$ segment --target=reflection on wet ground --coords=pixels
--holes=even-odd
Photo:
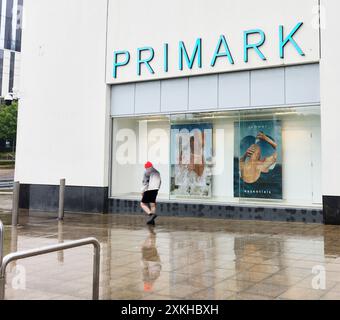
[[[32,217],[22,220],[23,226],[16,228],[6,227],[5,242],[5,254],[13,251],[35,248],[55,243],[93,236],[101,242],[100,299],[219,299],[340,299],[340,227],[309,224],[235,221],[183,218],[160,217],[155,228],[146,226],[143,216],[67,215],[65,223],[58,223],[55,219],[43,217]],[[9,268],[6,295],[6,299],[90,299],[92,286],[92,247],[85,247],[20,261]],[[9,224],[10,216],[0,215],[0,219]]]
[[[0,182],[0,213],[9,212],[12,210],[12,200],[13,196],[11,192],[3,192],[1,188],[1,180]]]

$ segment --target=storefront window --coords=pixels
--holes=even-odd
[[[169,164],[170,140],[169,136],[170,128],[170,124],[169,117],[150,117],[120,118],[113,119],[112,144],[111,196],[126,198],[136,198],[141,196],[142,182],[144,171],[144,165],[147,161],[151,161],[160,172],[162,177],[162,185],[159,196],[160,199],[169,199]]]
[[[241,202],[252,202],[256,201],[277,202],[289,205],[300,205],[305,206],[322,203],[321,194],[321,145],[320,112],[319,107],[300,107],[298,108],[286,108],[270,110],[256,110],[241,112],[239,125],[235,129],[235,180],[239,180],[239,191],[235,190],[235,197],[238,193]]]
[[[112,163],[111,196],[125,198],[139,198],[143,173],[143,164],[147,161],[152,161],[162,175],[163,184],[160,193],[160,199],[176,201],[194,201],[211,203],[275,203],[283,205],[294,205],[309,206],[321,204],[321,158],[320,107],[300,107],[200,113],[180,114],[158,117],[113,118]]]

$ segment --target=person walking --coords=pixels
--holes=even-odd
[[[145,171],[142,184],[143,182],[142,193],[143,197],[141,203],[141,207],[148,217],[147,224],[150,225],[154,224],[157,217],[156,210],[156,201],[161,185],[161,177],[160,172],[156,170],[151,162],[147,162],[145,165]]]

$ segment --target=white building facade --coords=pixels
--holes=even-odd
[[[15,179],[22,183],[20,199],[22,209],[51,211],[57,208],[59,179],[67,178],[66,209],[73,212],[140,213],[139,205],[144,162],[151,161],[162,175],[162,187],[159,193],[159,209],[161,214],[244,219],[340,223],[339,152],[336,147],[339,135],[337,129],[340,64],[337,60],[336,13],[340,6],[336,0],[272,1],[268,0],[252,1],[160,1],[150,0],[147,4],[137,5],[135,1],[109,0],[76,0],[72,1],[26,0],[22,52],[22,74],[20,96],[16,174]]]

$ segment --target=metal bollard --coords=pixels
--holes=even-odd
[[[58,220],[63,220],[64,218],[64,199],[65,195],[66,179],[61,179],[60,181],[59,198],[59,205],[58,216]]]
[[[20,188],[20,184],[19,182],[15,182],[14,185],[13,194],[12,213],[12,226],[16,226],[18,225],[19,207],[19,202]]]

